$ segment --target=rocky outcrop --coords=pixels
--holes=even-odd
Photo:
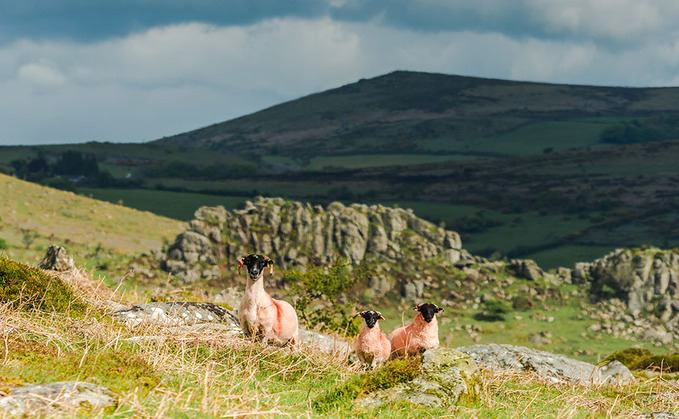
[[[192,282],[200,278],[212,278],[220,274],[218,264],[225,262],[231,266],[242,254],[257,253],[266,254],[274,258],[279,266],[286,268],[305,265],[312,261],[324,263],[339,256],[356,265],[368,257],[386,261],[416,259],[427,260],[438,257],[451,263],[460,263],[473,258],[462,248],[460,237],[457,233],[446,230],[415,216],[411,210],[374,205],[353,204],[349,206],[334,201],[325,208],[307,203],[286,201],[280,198],[258,198],[248,201],[243,209],[227,212],[223,207],[199,208],[188,230],[180,234],[169,248],[162,263],[165,270],[180,277],[186,282]]]
[[[591,263],[577,263],[572,272],[573,281],[579,283],[589,283],[592,296],[598,299],[615,298],[622,300],[626,304],[629,311],[635,317],[642,311],[655,312],[663,322],[677,317],[679,310],[679,253],[674,251],[651,248],[649,249],[619,249]]]
[[[8,414],[14,416],[45,416],[74,417],[86,414],[90,415],[107,408],[114,409],[117,404],[117,398],[113,392],[104,387],[85,382],[75,381],[64,381],[44,384],[29,385],[13,388],[9,395],[0,398],[0,411],[4,412],[3,417]]]
[[[51,245],[48,249],[43,259],[39,262],[38,267],[41,269],[59,271],[68,271],[75,268],[75,265],[72,257],[63,247],[56,245]]]
[[[400,384],[387,390],[378,391],[356,401],[357,404],[363,407],[375,407],[401,400],[407,401],[414,404],[431,407],[442,407],[456,404],[461,397],[473,402],[478,396],[481,382],[477,374],[478,370],[476,362],[470,357],[454,349],[440,348],[425,351],[422,358],[422,372],[410,382]]]
[[[478,364],[490,369],[503,370],[531,371],[542,377],[554,382],[568,382],[583,385],[616,384],[626,384],[635,379],[627,367],[617,361],[612,362],[606,366],[600,367],[581,361],[571,359],[564,356],[523,347],[505,344],[483,344],[456,348],[459,351],[467,354],[475,360]]]

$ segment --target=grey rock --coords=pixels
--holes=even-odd
[[[75,381],[63,381],[43,384],[28,385],[12,389],[9,395],[0,398],[0,410],[7,414],[19,416],[28,415],[69,415],[74,416],[78,414],[93,413],[106,408],[115,408],[117,404],[117,396],[107,388],[85,382]]]
[[[195,218],[209,223],[213,225],[222,226],[226,221],[227,217],[227,213],[223,206],[211,207],[205,207],[205,206],[197,209],[194,215]]]
[[[376,407],[399,400],[404,400],[417,405],[432,407],[453,405],[462,397],[466,396],[472,398],[476,397],[480,390],[477,364],[472,358],[458,351],[447,348],[440,348],[425,351],[422,358],[422,373],[410,382],[400,384],[390,389],[378,391],[356,401],[357,404],[363,407]]]
[[[407,282],[403,285],[402,296],[407,300],[414,300],[423,296],[424,292],[424,281],[420,280],[415,280]]]
[[[520,260],[514,259],[509,261],[509,267],[515,271],[517,276],[521,278],[527,279],[533,281],[537,280],[545,276],[545,272],[532,260]]]
[[[300,342],[305,345],[314,347],[321,351],[330,355],[342,357],[348,357],[352,350],[352,348],[350,344],[340,339],[316,332],[300,329],[299,334]]]
[[[640,418],[649,419],[679,419],[677,416],[669,412],[653,412],[651,413],[642,414],[638,417]]]
[[[40,269],[60,271],[67,271],[76,268],[72,257],[63,247],[56,245],[51,245],[47,250],[43,259],[39,262],[38,266]]]
[[[172,326],[193,325],[199,323],[224,323],[229,325],[235,330],[240,330],[238,318],[235,314],[220,306],[209,303],[179,302],[158,302],[138,305],[132,307],[119,309],[112,313],[113,317],[131,327],[137,326],[141,324],[153,324],[167,326]]]
[[[564,356],[534,349],[506,344],[484,344],[456,348],[460,351],[469,355],[479,364],[487,368],[502,370],[532,371],[542,377],[555,382],[570,382],[585,385],[596,385],[604,383],[615,384],[627,384],[635,379],[629,370],[622,364],[603,369],[582,361],[574,360]]]

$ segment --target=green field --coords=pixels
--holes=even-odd
[[[194,212],[201,206],[223,206],[229,210],[240,207],[248,199],[252,197],[223,196],[193,193],[135,189],[107,189],[79,188],[79,193],[96,199],[150,212],[174,219],[186,221],[193,219]]]
[[[323,156],[315,157],[311,159],[309,164],[303,168],[309,171],[320,171],[328,169],[353,169],[388,166],[404,166],[416,164],[436,163],[443,162],[471,160],[478,157],[467,155],[458,155],[452,154],[448,155],[420,154],[376,154],[372,155]]]

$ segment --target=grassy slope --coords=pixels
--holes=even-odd
[[[184,223],[147,212],[108,203],[45,187],[0,174],[0,237],[4,239],[17,257],[22,260],[32,260],[43,255],[45,248],[52,243],[66,245],[68,249],[98,246],[123,254],[139,253],[161,248],[164,240],[171,240],[186,227]],[[33,233],[38,235],[27,250],[24,236]]]
[[[438,417],[442,416],[494,418],[517,417],[632,417],[636,414],[663,411],[676,413],[679,409],[676,384],[660,376],[648,379],[641,376],[638,382],[625,386],[596,386],[588,388],[541,380],[530,373],[481,371],[478,399],[443,408],[427,408],[397,403],[381,408],[357,408],[352,403],[353,397],[366,386],[377,387],[397,381],[399,368],[392,362],[375,374],[361,373],[341,357],[330,357],[307,347],[297,351],[267,347],[215,333],[145,327],[129,329],[115,322],[100,308],[120,298],[82,274],[62,274],[63,281],[73,287],[78,299],[86,303],[87,310],[52,312],[46,309],[28,310],[0,304],[0,354],[0,392],[8,392],[17,385],[66,380],[80,380],[108,387],[118,395],[120,403],[115,409],[105,412],[107,417],[213,417],[263,415],[268,416],[385,417]],[[46,302],[56,295],[51,287],[40,300]],[[352,382],[363,383],[359,388],[351,387]]]

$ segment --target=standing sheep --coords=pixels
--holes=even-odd
[[[263,283],[264,269],[270,267],[270,274],[273,274],[274,261],[266,256],[256,254],[240,257],[238,268],[240,274],[240,267],[247,266],[248,273],[246,289],[239,307],[239,317],[244,333],[252,338],[261,337],[264,343],[272,341],[280,345],[296,345],[298,341],[298,319],[294,308],[287,302],[274,299],[264,290]]]
[[[417,355],[428,349],[434,349],[439,347],[438,326],[436,314],[444,310],[432,303],[426,303],[413,307],[419,312],[415,317],[413,323],[409,325],[395,329],[390,335],[391,349],[391,357],[410,355]]]
[[[379,312],[370,310],[361,312],[355,315],[362,317],[364,321],[357,339],[353,346],[357,356],[363,365],[371,369],[375,367],[388,359],[391,351],[391,346],[389,340],[385,334],[381,332],[378,320],[384,320],[384,317]]]

